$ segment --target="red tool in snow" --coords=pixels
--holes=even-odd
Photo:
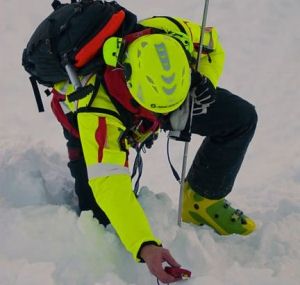
[[[190,271],[186,269],[175,267],[168,267],[170,266],[166,267],[165,268],[164,270],[169,274],[178,279],[180,279],[185,280],[190,278],[191,276],[191,271]]]

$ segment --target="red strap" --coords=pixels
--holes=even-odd
[[[152,122],[157,121],[157,119],[152,112],[144,108],[140,105],[136,107],[131,103],[133,99],[132,95],[127,87],[125,79],[123,70],[109,67],[107,67],[104,74],[104,78],[109,94],[119,102],[123,106],[130,112],[134,114],[139,117],[147,119]]]
[[[99,31],[95,37],[82,47],[76,55],[75,58],[76,64],[75,62],[75,67],[80,68],[82,67],[94,57],[102,46],[105,40],[109,37],[116,33],[119,28],[123,22],[125,18],[125,11],[121,10],[119,11],[113,15],[103,28]]]
[[[77,147],[68,147],[68,152],[69,160],[72,161],[79,160],[82,156],[81,148]]]
[[[98,144],[98,162],[101,162],[103,158],[103,152],[106,142],[107,132],[106,119],[103,117],[99,117],[98,122],[98,127],[95,134],[95,137]]]
[[[148,28],[144,29],[144,30],[132,33],[125,36],[124,37],[125,42],[128,44],[132,42],[138,38],[145,35],[153,34],[152,28]]]

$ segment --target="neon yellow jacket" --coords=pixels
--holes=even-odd
[[[132,255],[134,259],[139,260],[137,255],[142,244],[151,241],[159,245],[162,243],[153,233],[147,218],[144,212],[133,193],[130,172],[128,166],[128,153],[124,146],[120,144],[120,138],[126,128],[120,120],[114,116],[106,113],[88,112],[88,113],[78,113],[78,127],[85,160],[87,167],[89,182],[96,201],[106,214],[125,247]],[[209,61],[207,55],[202,55],[201,59],[200,72],[210,78],[215,87],[222,72],[224,60],[224,52],[218,40],[217,33],[214,28],[209,28],[206,33],[204,44],[210,47],[211,53],[210,52],[211,64]],[[101,85],[91,107],[107,109],[119,113]],[[179,19],[184,22],[186,26],[191,32],[192,40],[194,43],[199,42],[200,29],[197,24],[185,20]],[[55,90],[67,96],[74,91],[73,86],[66,82],[60,82],[55,85]],[[78,108],[86,107],[90,100],[91,94],[78,101]],[[81,79],[83,85],[95,83],[95,74]],[[75,111],[75,103],[70,102],[66,99],[63,106],[67,110]],[[143,25],[149,24],[150,27],[155,26],[152,22],[147,23],[144,19]],[[172,27],[168,26],[165,30],[172,30]],[[195,58],[198,54],[194,52]]]

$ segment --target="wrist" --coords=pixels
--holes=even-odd
[[[144,257],[147,255],[148,250],[152,248],[153,247],[161,247],[161,245],[160,245],[154,241],[146,241],[148,242],[144,242],[141,246],[137,254],[137,258],[141,261],[140,262],[144,263],[145,261]]]

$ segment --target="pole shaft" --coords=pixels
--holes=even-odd
[[[203,14],[201,29],[200,35],[200,39],[198,52],[197,57],[197,70],[199,70],[200,64],[200,59],[203,47],[204,35],[205,30],[206,26],[207,14],[208,12],[209,0],[205,0],[205,2]]]
[[[67,73],[71,82],[76,90],[82,87],[80,80],[76,72],[71,64],[66,64],[65,67]],[[77,112],[78,106],[78,101],[77,99],[74,103],[75,105],[75,109]]]
[[[184,183],[186,174],[187,159],[188,155],[189,142],[185,142],[184,149],[182,168],[180,183],[179,203],[178,208],[178,217],[177,221],[179,228],[181,225],[182,220],[181,217],[182,213],[183,201]],[[197,65],[196,69],[198,72],[200,65],[200,59],[202,51],[203,45],[204,35],[206,24],[208,8],[209,4],[209,0],[205,0],[205,3],[203,13],[201,29],[199,46],[197,58]],[[190,118],[190,122],[189,131],[191,131],[194,102],[194,98],[192,97],[191,107]]]
[[[181,177],[180,186],[179,200],[178,213],[178,221],[177,219],[178,226],[181,226],[181,218],[183,203],[183,196],[184,184],[184,180],[186,172],[186,168],[188,152],[189,143],[187,142],[185,142],[184,147],[184,151],[183,160]]]

